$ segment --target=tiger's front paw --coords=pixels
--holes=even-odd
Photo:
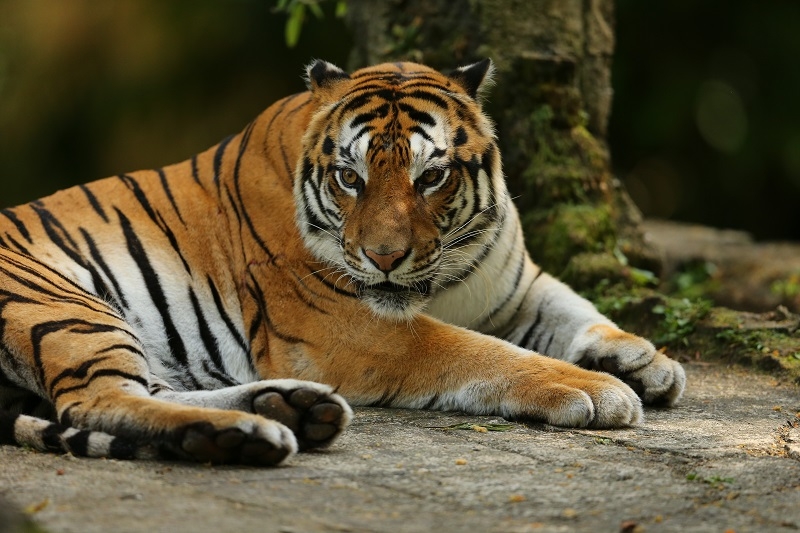
[[[537,419],[553,425],[569,427],[617,428],[635,425],[642,421],[643,415],[641,400],[631,388],[616,378],[607,374],[583,369],[571,364],[535,355],[529,362],[541,367],[532,373],[523,376],[514,384],[505,399],[504,416]]]
[[[575,341],[573,353],[577,353],[578,364],[587,368],[604,371],[616,376],[626,383],[648,404],[660,404],[673,405],[679,400],[685,387],[686,380],[685,373],[681,365],[657,350],[649,341],[609,325],[602,324],[591,327]]]

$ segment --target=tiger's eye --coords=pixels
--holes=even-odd
[[[350,186],[355,186],[358,181],[359,177],[357,172],[350,168],[345,168],[340,170],[341,174],[341,178],[344,183]]]
[[[424,171],[420,176],[417,181],[422,185],[426,186],[430,186],[435,184],[442,179],[444,174],[444,170],[436,168],[431,168]]]

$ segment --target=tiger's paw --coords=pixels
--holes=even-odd
[[[643,418],[642,402],[633,390],[620,380],[607,374],[583,369],[568,363],[552,360],[541,361],[538,370],[516,382],[505,399],[506,412],[502,415],[540,420],[553,425],[571,427],[616,428],[632,426],[641,422]]]
[[[684,390],[686,382],[685,372],[680,364],[655,349],[651,342],[608,325],[596,325],[589,328],[584,335],[576,339],[575,353],[581,354],[577,364],[591,369],[605,371],[618,377],[627,384],[648,404],[673,405],[679,400]]]
[[[183,457],[197,461],[218,464],[232,463],[259,466],[276,466],[297,452],[297,442],[291,431],[281,424],[270,420],[256,419],[250,415],[232,425],[219,427],[209,422],[200,422],[191,424],[184,428],[180,437],[178,454]]]
[[[343,398],[337,394],[328,386],[319,383],[291,380],[274,380],[269,382],[262,392],[253,398],[253,412],[272,420],[276,420],[290,429],[294,433],[301,451],[329,446],[342,432],[347,426],[352,418],[352,410]]]

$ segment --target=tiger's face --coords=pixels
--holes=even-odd
[[[422,310],[429,297],[474,269],[499,226],[498,195],[506,194],[493,129],[475,98],[488,77],[492,65],[488,60],[458,69],[448,76],[413,63],[383,64],[349,74],[328,63],[319,60],[308,68],[309,84],[318,107],[303,138],[303,156],[296,173],[295,195],[299,228],[307,246],[317,258],[326,263],[333,277],[348,276],[360,297],[380,316],[406,320]]]

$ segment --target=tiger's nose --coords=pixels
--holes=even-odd
[[[404,258],[408,255],[408,251],[402,250],[398,250],[385,254],[380,254],[373,250],[369,249],[365,249],[364,252],[371,262],[380,270],[387,273],[398,267],[402,262]]]

